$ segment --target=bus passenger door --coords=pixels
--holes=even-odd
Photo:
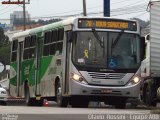
[[[36,40],[35,56],[35,95],[39,96],[40,94],[40,67],[41,53],[41,45],[40,41],[41,41],[38,37]]]
[[[22,81],[21,77],[22,71],[22,64],[23,50],[23,42],[19,42],[18,45],[18,61],[17,59],[18,63],[18,67],[17,71],[18,69],[17,74],[17,90],[16,88],[17,92],[17,97],[21,97],[22,93]]]
[[[65,45],[64,50],[65,48],[64,52],[65,50],[65,66],[64,69],[65,67],[64,71],[65,75],[64,79],[65,77],[64,82],[64,89],[63,94],[67,94],[65,95],[69,94],[69,69],[70,63],[69,65],[70,61],[70,50],[71,44],[72,43],[68,42],[67,38],[68,40],[68,36],[70,31],[66,31],[65,34],[65,40],[66,38],[65,43],[66,41]]]

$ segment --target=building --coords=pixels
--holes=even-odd
[[[23,15],[23,11],[15,11],[11,14],[10,15],[10,24],[14,26],[22,25],[24,20],[23,21],[24,16]],[[29,23],[30,19],[30,15],[26,10],[25,14],[26,12],[26,23]]]

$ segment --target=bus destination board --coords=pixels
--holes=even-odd
[[[136,22],[132,21],[121,20],[109,19],[88,19],[82,18],[78,20],[78,28],[92,28],[107,29],[117,29],[124,30],[137,31],[137,26]]]

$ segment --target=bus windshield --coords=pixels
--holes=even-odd
[[[122,69],[137,69],[140,65],[140,39],[139,35],[129,33],[121,32],[112,32],[88,31],[90,32],[77,32],[77,37],[73,42],[73,53],[72,57],[74,65],[83,66],[86,68],[88,67],[111,69],[111,70]],[[96,36],[95,33],[95,32],[96,32]]]

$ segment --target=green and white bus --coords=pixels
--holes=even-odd
[[[63,107],[67,107],[68,103],[73,107],[87,107],[90,101],[102,101],[108,104],[113,105],[117,108],[124,108],[127,98],[138,98],[140,85],[140,71],[141,61],[143,54],[143,43],[140,38],[140,25],[135,21],[101,17],[76,17],[54,23],[15,34],[13,38],[11,52],[10,88],[10,95],[19,98],[24,98],[28,106],[29,105],[42,105],[44,99],[56,101],[59,106]]]

